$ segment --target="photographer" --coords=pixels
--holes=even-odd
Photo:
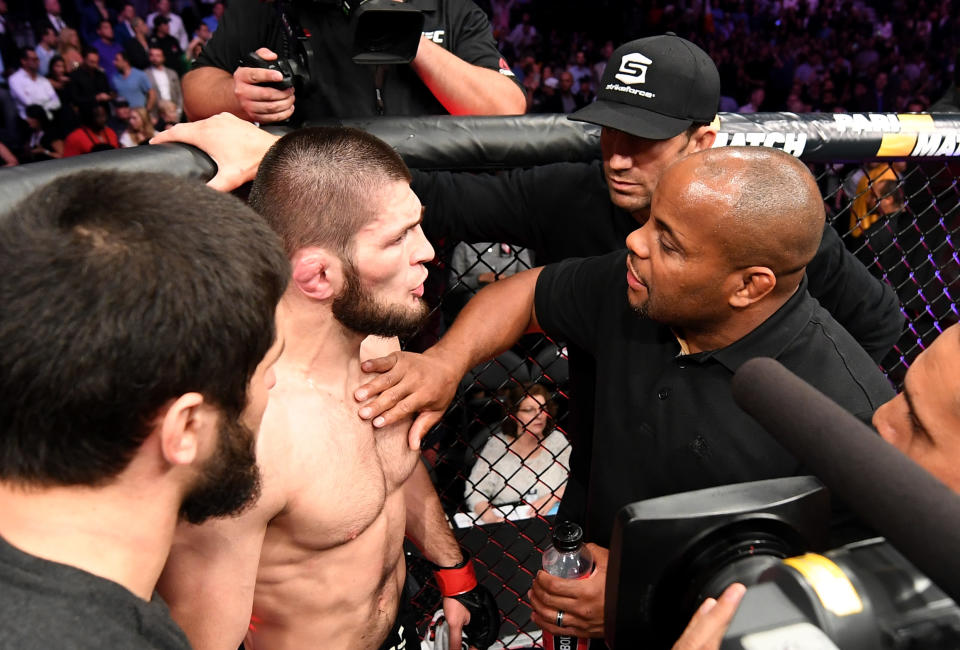
[[[294,116],[296,123],[327,117],[386,115],[459,114],[523,114],[526,98],[495,46],[487,16],[470,0],[411,0],[410,4],[424,13],[425,20],[416,55],[409,65],[358,65],[352,61],[354,23],[337,2],[298,0],[283,5],[288,17],[296,19],[308,35],[314,54],[309,64],[314,88],[277,90],[260,84],[282,80],[281,72],[252,67],[238,67],[242,58],[254,52],[267,61],[274,61],[289,46],[276,4],[254,0],[238,0],[230,5],[213,37],[195,63],[196,68],[184,77],[185,111],[193,121],[226,111],[251,121],[266,123],[282,121]]]

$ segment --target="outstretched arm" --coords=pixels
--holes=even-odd
[[[177,124],[155,136],[150,142],[154,144],[181,142],[195,146],[210,156],[218,166],[217,173],[207,184],[215,190],[230,191],[255,178],[261,160],[268,150],[279,138],[229,113],[222,113],[210,118],[195,122]]]
[[[541,267],[525,271],[485,287],[466,305],[451,328],[439,342],[422,354],[396,352],[384,357],[363,362],[362,371],[382,373],[356,390],[355,397],[359,402],[374,398],[359,409],[360,418],[373,420],[374,427],[381,427],[406,419],[419,412],[410,430],[409,440],[411,448],[418,449],[422,438],[439,419],[452,400],[461,379],[470,368],[508,349],[526,332],[539,330],[534,307],[535,290]]]
[[[526,101],[522,90],[508,77],[494,70],[471,64],[422,36],[417,55],[410,65],[434,95],[452,115],[512,115],[523,114],[526,109]]]

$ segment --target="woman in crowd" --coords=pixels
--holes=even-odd
[[[525,505],[531,508],[531,515],[546,515],[562,496],[569,470],[570,445],[565,436],[554,428],[555,405],[548,390],[543,385],[535,384],[526,388],[518,387],[511,390],[508,400],[509,417],[504,421],[501,432],[492,436],[483,447],[467,481],[465,499],[470,513],[487,523],[502,521],[504,517],[498,507]]]
[[[47,117],[46,112],[42,106],[34,104],[26,107],[26,123],[29,129],[29,134],[20,157],[21,162],[33,162],[59,158],[63,155],[64,143],[61,137],[53,127]]]
[[[121,147],[126,148],[148,143],[155,133],[153,124],[149,117],[148,113],[144,107],[131,108],[127,129],[121,135],[119,140]]]
[[[98,103],[91,105],[84,105],[80,110],[80,120],[81,126],[70,133],[65,140],[63,158],[98,151],[120,148],[116,134],[110,127],[106,126],[107,118],[107,111],[103,104]]]
[[[66,67],[65,72],[67,75],[78,67],[83,62],[82,49],[78,32],[68,27],[61,30],[60,36],[60,43],[58,49],[58,53],[64,60]],[[51,60],[51,71],[53,65]]]

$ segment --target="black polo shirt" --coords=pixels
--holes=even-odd
[[[795,475],[801,470],[798,462],[732,401],[730,386],[732,375],[744,361],[761,355],[774,358],[862,419],[895,394],[880,370],[853,338],[807,292],[805,278],[797,292],[770,318],[745,337],[722,349],[688,355],[681,354],[679,343],[668,327],[638,316],[628,304],[624,250],[599,257],[570,260],[545,267],[537,283],[535,303],[538,321],[548,334],[578,344],[594,357],[597,369],[592,458],[587,492],[586,533],[590,540],[607,547],[615,513],[623,506],[634,501],[720,485]]]
[[[376,98],[376,66],[359,65],[352,63],[353,25],[341,10],[338,3],[295,0],[294,9],[304,30],[309,34],[314,53],[313,78],[317,86],[310,92],[298,92],[293,124],[330,117],[362,117],[378,115],[414,115],[447,114],[445,109],[409,65],[385,65],[382,85],[382,114]],[[496,46],[487,16],[471,0],[407,0],[425,14],[424,35],[468,63],[495,70],[509,71]],[[211,66],[234,72],[243,56],[264,46],[279,54],[286,40],[273,3],[259,0],[233,0],[226,11],[217,29],[195,63],[195,67]]]

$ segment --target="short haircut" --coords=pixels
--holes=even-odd
[[[19,60],[23,60],[27,58],[29,52],[35,52],[35,48],[31,46],[27,46],[19,48]]]
[[[370,197],[391,181],[411,182],[411,175],[403,160],[389,145],[372,135],[357,129],[341,127],[312,127],[287,134],[274,144],[263,159],[249,196],[250,205],[260,213],[280,236],[288,255],[309,245],[328,248],[347,258],[352,257],[354,235],[375,217]]]
[[[257,215],[234,197],[211,190],[198,182],[155,173],[84,172],[55,180],[30,195],[0,218],[0,408],[0,480],[38,486],[106,484],[129,465],[167,403],[189,392],[199,392],[228,417],[238,417],[246,406],[248,381],[275,339],[274,311],[288,281],[289,264],[276,237]]]
[[[95,48],[91,46],[84,46],[82,52],[82,56],[85,60],[87,56],[91,54],[95,54],[100,57],[99,51]]]

